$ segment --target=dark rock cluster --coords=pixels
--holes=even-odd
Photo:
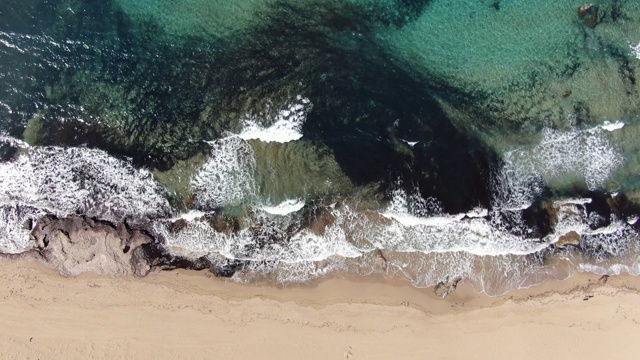
[[[62,218],[49,215],[38,220],[25,222],[24,228],[29,231],[34,248],[19,255],[0,255],[3,258],[25,258],[38,260],[65,276],[75,276],[85,272],[92,272],[103,275],[116,276],[131,275],[141,277],[154,270],[171,270],[178,269],[207,270],[220,277],[229,277],[251,265],[251,260],[237,260],[213,255],[188,257],[172,254],[167,247],[163,235],[158,233],[149,225],[137,225],[133,227],[125,223],[112,223],[83,216],[73,215]],[[616,254],[605,254],[597,248],[598,244],[586,241],[580,233],[570,229],[563,233],[558,233],[557,224],[567,217],[577,217],[594,230],[609,226],[614,219],[626,222],[631,230],[638,232],[640,228],[638,218],[640,207],[622,195],[612,196],[604,193],[588,192],[577,201],[538,201],[522,215],[529,233],[521,232],[523,236],[541,239],[553,233],[558,237],[558,241],[542,252],[547,255],[577,251],[588,256],[616,256]],[[257,226],[254,230],[255,242],[246,249],[247,253],[258,252],[271,244],[287,242],[290,230],[273,233],[264,232],[269,229],[277,229],[275,225],[265,227]],[[312,229],[315,233],[323,233],[325,225],[333,220],[321,211],[317,212],[305,211],[305,219],[291,232],[295,233],[301,227]],[[219,232],[230,234],[239,230],[241,226],[236,219],[219,216],[199,220],[207,221]],[[441,282],[435,289],[437,296],[444,297],[454,291],[460,278]],[[176,220],[170,228],[171,232],[178,232],[188,225],[185,220]],[[378,257],[386,263],[386,257],[379,251]]]

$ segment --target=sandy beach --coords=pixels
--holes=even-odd
[[[86,274],[73,278],[63,277],[35,262],[3,261],[0,265],[0,346],[4,359],[142,359],[151,358],[196,359],[462,359],[593,359],[600,358],[635,359],[640,348],[637,338],[640,328],[640,279],[626,276],[610,277],[604,285],[596,275],[581,274],[566,281],[551,281],[530,289],[512,292],[500,297],[490,297],[477,293],[463,283],[446,299],[436,298],[432,289],[417,289],[402,281],[364,278],[326,280],[314,286],[280,288],[272,286],[235,284],[195,271],[154,272],[145,278],[101,276]]]

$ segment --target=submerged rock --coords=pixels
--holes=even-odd
[[[581,6],[578,11],[578,15],[579,19],[584,19],[585,24],[592,28],[597,25],[598,17],[598,12],[596,7],[592,3],[588,3]]]
[[[207,220],[211,227],[217,232],[227,234],[225,235],[230,235],[240,230],[240,223],[237,217],[232,217],[216,214],[217,215],[208,216]]]
[[[578,11],[578,17],[581,19],[585,17],[586,15],[590,13],[593,7],[593,4],[589,3],[581,5]]]

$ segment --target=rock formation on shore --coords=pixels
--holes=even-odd
[[[49,216],[38,221],[31,233],[32,239],[36,241],[37,250],[47,264],[65,276],[73,276],[89,271],[104,275],[128,275],[145,276],[151,268],[145,258],[141,256],[140,246],[154,242],[150,236],[139,230],[132,230],[122,223],[115,226],[109,223],[97,221],[86,217],[75,216],[59,219]]]
[[[217,276],[228,277],[251,267],[251,260],[230,259],[216,254],[199,255],[195,257],[181,256],[171,253],[162,234],[156,232],[151,223],[129,226],[126,222],[112,223],[85,216],[73,215],[59,218],[50,214],[35,221],[29,220],[23,226],[30,231],[31,249],[17,255],[0,254],[0,258],[37,260],[65,276],[75,276],[87,271],[110,276],[125,276],[130,275],[142,277],[154,270],[168,270],[179,269],[208,270]],[[546,200],[533,206],[524,217],[529,226],[539,229],[529,235],[541,238],[553,236],[558,238],[544,253],[550,255],[571,252],[600,257],[617,256],[592,241],[584,240],[581,235],[582,230],[588,233],[609,227],[613,221],[624,221],[635,232],[639,231],[640,225],[637,219],[640,209],[622,195],[612,196],[596,193],[590,193],[581,198],[551,202]],[[447,279],[436,286],[435,291],[438,296],[445,297],[456,288],[457,283],[463,279],[452,273]],[[215,231],[229,234],[240,230],[240,225],[228,218],[208,219],[219,225],[225,220],[226,226],[217,226]],[[178,231],[185,226],[185,219],[175,220],[173,229]],[[281,239],[261,236],[262,242],[281,241]],[[387,262],[383,254],[378,249],[378,257]]]
[[[189,259],[170,255],[149,232],[142,228],[132,229],[125,223],[114,224],[84,216],[74,215],[62,218],[49,215],[40,219],[33,225],[30,235],[34,248],[21,254],[0,254],[3,258],[18,259],[26,259],[40,261],[65,276],[75,276],[85,272],[92,272],[102,275],[116,276],[121,275],[145,276],[154,269],[167,270],[178,268],[201,270],[208,269],[220,276],[226,276],[225,269],[218,269],[205,258]]]

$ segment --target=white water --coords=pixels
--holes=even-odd
[[[564,131],[545,130],[539,144],[510,151],[505,154],[505,165],[493,180],[493,210],[477,208],[462,214],[444,214],[437,199],[426,199],[398,190],[392,192],[390,204],[380,209],[359,209],[357,205],[343,202],[326,207],[325,226],[318,230],[296,227],[296,215],[305,205],[305,199],[290,199],[274,205],[259,198],[254,177],[256,162],[251,140],[286,142],[302,138],[301,127],[306,117],[305,101],[278,112],[269,125],[258,125],[256,117],[238,134],[211,142],[211,157],[190,180],[197,206],[213,210],[227,206],[247,205],[258,211],[243,219],[243,229],[233,234],[217,232],[203,218],[206,214],[199,211],[191,211],[168,220],[154,220],[154,227],[174,254],[194,257],[206,256],[215,261],[235,259],[252,261],[244,271],[267,274],[282,282],[303,282],[318,276],[346,271],[396,273],[408,278],[417,286],[431,286],[447,276],[463,276],[480,289],[492,294],[533,283],[554,275],[553,269],[545,268],[534,255],[571,230],[580,234],[585,247],[617,256],[631,252],[631,245],[620,246],[616,239],[631,236],[624,222],[614,218],[610,226],[593,231],[590,222],[599,220],[588,217],[583,206],[590,199],[568,199],[553,205],[561,209],[555,232],[542,240],[525,238],[526,231],[520,219],[521,213],[541,191],[543,182],[577,173],[592,190],[604,186],[608,177],[622,161],[621,156],[609,143],[605,133],[623,128],[623,123],[606,123],[595,129]],[[163,217],[171,212],[162,190],[147,170],[139,170],[98,150],[76,148],[34,147],[14,161],[0,164],[1,207],[0,214],[7,226],[0,230],[0,252],[20,252],[30,246],[26,230],[20,229],[26,218],[36,219],[46,213],[65,214],[78,212],[115,221],[128,216]],[[170,222],[183,218],[189,224],[178,232],[169,232]],[[385,265],[374,255],[376,251],[384,251]],[[22,145],[18,139],[6,138],[13,146]],[[522,233],[515,232],[514,226],[523,226]],[[256,242],[265,244],[257,249]]]
[[[360,251],[352,244],[348,240],[345,234],[339,225],[329,227],[325,236],[319,236],[306,229],[301,231],[286,239],[286,243],[268,242],[262,249],[255,249],[255,242],[261,237],[268,241],[270,236],[276,237],[284,235],[281,228],[286,222],[280,223],[268,218],[260,218],[262,222],[259,230],[244,229],[232,234],[227,234],[215,231],[208,222],[198,221],[190,222],[184,229],[177,233],[169,232],[169,224],[165,221],[159,220],[154,223],[154,230],[165,238],[167,247],[171,249],[173,253],[193,257],[220,254],[229,259],[234,259],[260,261],[273,261],[287,263],[295,263],[313,261],[320,261],[332,256],[355,257],[362,255]]]
[[[285,215],[296,212],[300,210],[304,207],[305,203],[302,199],[289,199],[291,200],[286,200],[279,204],[274,206],[264,206],[260,207],[260,209],[270,214],[275,215]]]
[[[542,180],[548,183],[552,183],[567,178],[575,177],[583,179],[589,190],[595,190],[606,186],[606,182],[612,173],[622,165],[623,155],[611,145],[605,132],[604,126],[585,130],[558,131],[549,129],[542,130],[542,139],[538,144],[509,151],[504,154],[505,166],[498,181],[503,186],[507,186],[505,193],[509,195],[506,201],[516,204],[528,204],[542,188],[534,185]],[[606,131],[623,128],[618,125],[612,124]]]
[[[557,242],[560,237],[570,232],[574,232],[582,236],[599,235],[615,234],[628,228],[624,222],[614,218],[611,221],[610,225],[603,227],[598,225],[606,220],[601,218],[594,213],[588,214],[584,205],[590,203],[592,199],[570,199],[562,201],[556,201],[553,205],[557,212],[557,223],[554,228],[554,232],[548,235],[546,240],[552,243]]]
[[[609,121],[605,121],[603,125],[601,125],[601,128],[610,132],[621,129],[625,126],[624,122],[619,121],[613,122],[613,123]]]
[[[213,209],[225,206],[239,205],[255,193],[254,173],[256,165],[253,149],[246,141],[237,137],[227,137],[209,143],[211,147],[211,157],[191,179],[192,192],[196,195],[196,204],[202,207]]]
[[[298,94],[297,101],[289,105],[284,109],[278,111],[272,116],[268,110],[265,113],[257,115],[247,115],[243,122],[243,128],[238,136],[245,140],[259,140],[265,142],[271,142],[284,143],[297,140],[303,137],[302,131],[302,127],[312,106],[310,100],[299,95]],[[263,125],[267,123],[270,125]]]
[[[31,147],[27,153],[19,156],[13,161],[0,163],[0,183],[2,187],[0,202],[4,204],[18,203],[53,212],[59,215],[65,215],[73,213],[80,213],[109,220],[120,221],[126,218],[150,218],[166,216],[170,211],[164,189],[154,180],[152,174],[144,169],[136,169],[129,163],[112,157],[102,150],[83,148]]]
[[[0,252],[5,253],[19,253],[28,249],[33,245],[29,239],[29,234],[30,230],[22,228],[26,220],[36,220],[47,213],[42,210],[27,206],[15,204],[2,204],[0,207],[0,221],[2,222],[0,226]]]
[[[302,126],[306,120],[306,116],[312,107],[310,100],[298,95],[295,102],[287,104],[286,108],[274,113],[269,109],[258,115],[247,115],[243,122],[243,127],[239,134],[230,134],[224,138],[209,142],[211,146],[211,157],[191,179],[191,190],[196,196],[196,204],[201,207],[212,209],[220,208],[226,206],[234,206],[258,201],[257,196],[258,190],[255,181],[256,162],[254,150],[249,140],[259,140],[265,142],[285,143],[302,138]],[[265,206],[263,210],[269,212],[298,211],[286,209],[287,204],[281,204],[282,208],[271,206]],[[296,203],[294,207],[302,205]],[[285,212],[280,215],[288,214]],[[271,125],[262,125],[266,123]]]
[[[28,245],[23,238],[25,232],[21,228],[22,224],[27,218],[35,220],[45,214],[53,214],[60,216],[78,213],[111,221],[120,221],[127,219],[133,222],[141,218],[155,218],[167,216],[172,211],[165,196],[166,192],[153,178],[151,173],[144,169],[136,169],[129,163],[115,158],[100,150],[84,148],[36,147],[27,147],[22,154],[12,161],[0,163],[0,214],[3,218],[0,241],[0,251],[11,252],[18,252]],[[21,141],[6,136],[3,140],[13,145],[22,145]]]
[[[636,58],[640,60],[640,43],[639,43],[636,45],[633,44],[635,43],[629,42],[629,46],[632,53]]]
[[[2,133],[0,131],[0,143],[4,143],[14,147],[20,148],[24,148],[25,149],[30,147],[30,145],[23,141]]]
[[[496,219],[477,217],[467,217],[467,214],[433,214],[426,217],[414,215],[421,212],[407,203],[403,194],[395,191],[390,206],[380,214],[395,221],[387,227],[386,232],[393,234],[393,243],[378,243],[376,247],[397,251],[410,252],[417,251],[426,253],[437,252],[464,252],[481,256],[489,255],[493,256],[510,254],[523,255],[534,253],[547,247],[551,242],[541,242],[536,239],[526,239],[512,234],[502,228]]]
[[[414,147],[415,145],[419,143],[419,141],[410,141],[403,139],[401,140],[410,146],[410,147]]]
[[[521,213],[542,190],[543,182],[573,174],[582,177],[591,190],[599,188],[622,161],[622,157],[608,142],[605,132],[622,129],[621,123],[607,123],[593,129],[565,131],[545,130],[539,143],[527,148],[515,149],[505,154],[505,166],[494,178],[493,211],[480,208],[461,214],[444,214],[437,199],[423,199],[418,195],[396,190],[391,195],[392,200],[387,207],[378,211],[359,210],[348,204],[327,206],[329,223],[321,234],[306,228],[288,234],[285,230],[295,226],[295,214],[305,206],[304,199],[290,199],[278,204],[266,204],[255,196],[255,185],[251,179],[255,166],[251,145],[239,137],[226,138],[213,145],[212,158],[193,181],[200,202],[214,196],[232,198],[214,201],[218,206],[246,201],[249,193],[254,207],[264,214],[254,218],[245,218],[245,229],[233,234],[217,233],[204,221],[192,221],[182,232],[171,234],[166,223],[156,222],[156,230],[167,238],[167,243],[176,254],[252,261],[237,277],[244,279],[261,273],[283,283],[307,281],[318,276],[347,271],[373,273],[380,262],[370,255],[379,249],[387,254],[386,272],[398,272],[411,279],[415,286],[431,286],[447,276],[461,276],[473,282],[479,289],[493,294],[542,281],[546,278],[560,276],[557,269],[544,267],[535,254],[552,244],[569,231],[576,231],[588,241],[604,241],[626,229],[616,220],[608,228],[592,231],[583,206],[590,199],[567,199],[553,205],[561,209],[557,230],[542,240],[525,238],[528,230],[522,224]],[[244,137],[248,139],[293,139],[287,129],[271,126],[260,129],[281,133],[279,138],[276,134]],[[257,239],[264,239],[264,248],[255,248]],[[217,174],[216,181],[203,179]],[[247,132],[257,134],[252,124]],[[243,176],[228,176],[237,172]]]
[[[614,264],[609,266],[605,266],[587,263],[580,263],[578,266],[579,271],[593,273],[599,275],[615,275],[628,274],[638,276],[640,276],[640,262],[636,262],[636,263],[628,265],[629,264]]]
[[[192,210],[185,213],[180,214],[176,217],[174,217],[170,219],[171,221],[184,220],[189,221],[193,221],[203,217],[207,214],[201,211],[194,210]]]

